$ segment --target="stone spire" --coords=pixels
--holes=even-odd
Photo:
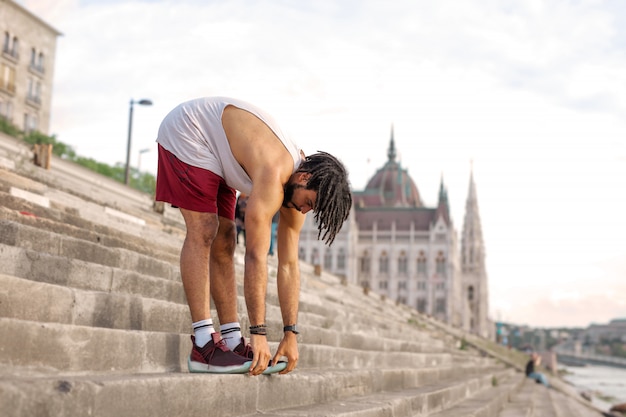
[[[463,279],[463,291],[464,299],[469,311],[469,322],[465,324],[471,332],[485,336],[489,334],[488,306],[488,286],[485,259],[485,249],[480,218],[476,189],[472,167],[470,173],[470,178],[461,242],[461,268]]]
[[[450,215],[450,210],[449,205],[447,188],[445,187],[442,173],[440,184],[439,194],[438,199],[437,214],[437,218],[443,217],[444,221],[449,225],[451,224]]]
[[[387,154],[388,156],[388,162],[394,162],[396,157],[396,153],[394,137],[394,128],[392,123],[391,129],[390,142]]]

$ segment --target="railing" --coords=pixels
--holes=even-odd
[[[18,51],[14,49],[10,49],[6,47],[4,47],[2,51],[3,55],[12,59],[15,61],[19,60],[19,53]]]
[[[556,351],[558,357],[562,357],[565,359],[572,359],[578,362],[582,362],[591,364],[595,364],[618,367],[622,368],[626,368],[626,359],[611,356],[588,353],[579,353],[561,348],[557,348]]]
[[[32,63],[29,66],[29,70],[34,73],[40,75],[44,75],[45,73],[45,71],[44,66]]]

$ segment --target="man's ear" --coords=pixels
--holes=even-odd
[[[311,173],[303,172],[302,172],[298,174],[298,180],[299,182],[303,182],[304,184],[308,183],[309,180],[311,176]]]

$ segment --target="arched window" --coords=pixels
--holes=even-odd
[[[345,252],[343,248],[340,248],[338,252],[337,259],[337,268],[338,270],[342,270],[345,269]]]
[[[408,271],[408,264],[406,255],[404,251],[402,251],[399,258],[398,259],[398,273],[404,275],[406,275]]]
[[[445,275],[446,273],[446,260],[445,256],[442,251],[440,251],[436,259],[436,273],[439,275]]]
[[[427,263],[426,258],[423,251],[420,251],[417,260],[417,271],[418,275],[422,276],[426,276],[427,274]]]
[[[332,268],[332,253],[330,249],[328,248],[326,248],[324,255],[324,269],[329,270],[333,269]]]
[[[384,250],[381,254],[379,261],[379,273],[384,274],[388,273],[389,271],[389,259],[387,254]]]
[[[362,256],[360,260],[360,271],[363,273],[369,273],[370,271],[370,259],[368,251],[365,251]]]

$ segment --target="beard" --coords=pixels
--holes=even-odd
[[[297,188],[304,188],[304,186],[300,184],[289,182],[284,187],[284,197],[283,201],[282,206],[286,208],[292,208],[294,207],[289,207],[289,202],[290,204],[291,202],[293,206],[292,200],[294,192]]]

